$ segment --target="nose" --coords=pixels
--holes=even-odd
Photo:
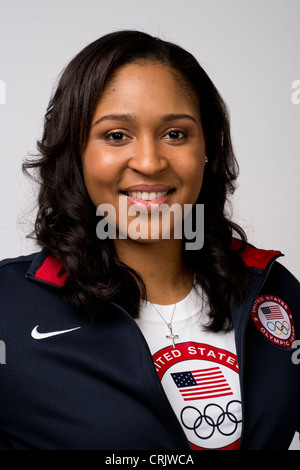
[[[161,145],[154,138],[149,136],[145,136],[137,141],[130,159],[128,163],[128,167],[133,170],[142,174],[149,176],[159,173],[165,170],[168,166],[168,162],[167,157],[163,155]]]

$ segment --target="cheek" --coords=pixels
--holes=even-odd
[[[89,179],[96,178],[103,173],[103,167],[105,167],[104,162],[103,156],[95,149],[93,145],[89,145],[83,155],[82,162],[83,169],[85,177]]]
[[[82,162],[83,174],[86,187],[89,195],[94,204],[97,206],[103,202],[103,197],[106,198],[105,191],[111,187],[114,180],[114,173],[111,166],[107,165],[107,161],[97,154],[93,152],[86,152],[83,157]]]
[[[106,151],[101,151],[97,146],[89,145],[83,155],[82,162],[83,170],[85,179],[91,181],[100,182],[104,184],[108,181],[113,179],[117,171],[117,167],[115,155],[110,152]]]
[[[202,186],[204,171],[204,159],[199,157],[199,155],[197,155],[192,158],[186,160],[185,164],[181,165],[179,169],[179,174],[181,174],[182,180],[189,193],[194,195],[196,200],[197,198]]]
[[[201,190],[203,179],[203,172],[196,177],[195,178],[196,174],[193,175],[193,179],[190,180],[190,183],[188,189],[188,198],[191,202],[193,205],[197,200]]]

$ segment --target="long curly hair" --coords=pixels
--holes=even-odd
[[[183,251],[184,263],[196,282],[200,284],[206,294],[210,310],[210,330],[217,331],[231,327],[230,307],[242,301],[249,282],[249,273],[239,253],[231,248],[232,236],[241,239],[241,250],[246,245],[246,236],[243,230],[231,220],[227,212],[229,196],[234,193],[238,169],[232,146],[228,111],[223,99],[206,73],[193,56],[179,46],[138,31],[121,31],[111,33],[95,41],[83,49],[62,72],[57,86],[50,100],[45,117],[42,139],[37,143],[38,153],[33,159],[27,159],[23,164],[23,171],[28,175],[34,169],[40,185],[38,201],[39,205],[34,230],[30,236],[35,238],[40,246],[62,261],[68,279],[61,293],[66,300],[87,314],[93,316],[100,315],[102,306],[114,301],[120,303],[134,318],[138,316],[141,297],[146,297],[146,290],[141,276],[117,258],[112,239],[98,240],[96,233],[97,216],[95,207],[87,193],[82,172],[81,157],[86,146],[92,120],[98,102],[106,86],[119,67],[142,59],[163,64],[173,71],[198,102],[206,145],[206,153],[209,162],[206,166],[203,184],[197,203],[205,205],[205,232],[203,248],[197,251]]]

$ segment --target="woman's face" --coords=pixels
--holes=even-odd
[[[117,232],[123,233],[123,237],[141,240],[142,236],[136,237],[133,233],[133,226],[139,230],[142,226],[147,239],[158,239],[162,237],[163,223],[161,218],[154,238],[150,233],[150,220],[161,208],[180,207],[184,215],[184,205],[195,204],[201,188],[204,169],[205,145],[199,112],[196,105],[185,88],[170,70],[163,65],[150,63],[141,64],[135,63],[120,68],[109,83],[98,104],[94,115],[87,145],[82,158],[83,170],[86,188],[96,208],[104,203],[115,210]],[[170,221],[170,232],[174,231],[174,222]],[[139,219],[139,228],[133,223]]]

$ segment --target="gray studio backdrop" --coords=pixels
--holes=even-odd
[[[286,255],[281,261],[300,279],[300,260],[299,249],[300,223],[299,219],[300,171],[300,0],[184,0],[18,0],[0,0],[0,188],[1,194],[0,243],[0,259],[29,253],[37,250],[32,241],[25,238],[30,231],[35,212],[35,190],[22,174],[21,163],[26,156],[36,150],[35,143],[41,135],[44,114],[52,89],[61,70],[77,52],[90,42],[109,32],[120,29],[138,29],[177,43],[193,53],[208,73],[222,94],[230,109],[234,145],[240,168],[239,186],[233,201],[234,219],[244,227],[251,243],[263,248],[279,249]]]

